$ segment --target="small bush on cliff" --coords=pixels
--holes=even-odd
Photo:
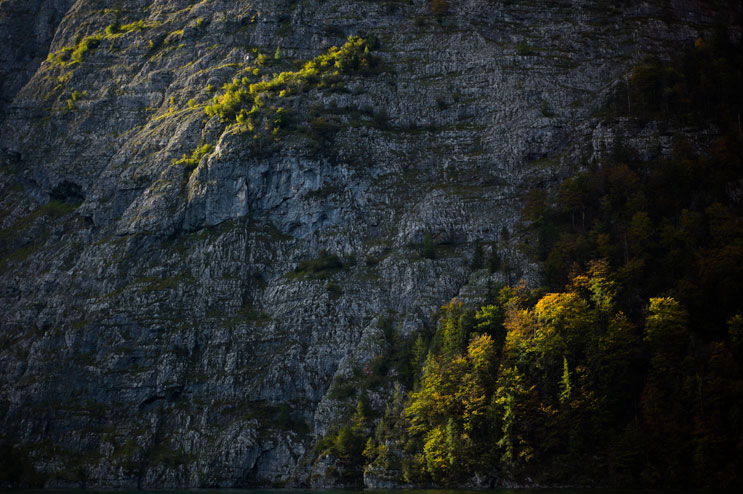
[[[431,0],[431,10],[437,17],[441,18],[449,13],[449,4],[447,0]]]
[[[291,277],[303,279],[321,279],[328,278],[343,269],[343,263],[339,257],[334,254],[330,254],[324,249],[317,259],[301,261],[289,275]]]
[[[224,93],[215,99],[214,103],[205,109],[208,116],[218,115],[223,122],[234,122],[239,114],[246,116],[254,116],[254,110],[265,106],[266,100],[282,93],[286,96],[293,93],[301,93],[309,86],[316,86],[328,80],[327,76],[336,76],[346,73],[370,73],[378,67],[378,60],[370,54],[370,49],[376,45],[376,41],[368,40],[353,35],[342,47],[331,47],[327,52],[305,63],[300,70],[282,72],[274,75],[273,79],[253,83],[249,67],[243,77],[237,78],[224,86]],[[257,60],[260,66],[268,60],[264,55]]]
[[[199,147],[198,147],[192,152],[190,157],[185,154],[184,153],[180,159],[175,159],[172,161],[172,165],[182,165],[186,173],[189,174],[196,168],[203,157],[211,152],[214,148],[214,146],[210,144],[205,144]]]
[[[104,35],[98,34],[96,35],[86,36],[73,47],[67,46],[55,52],[49,54],[47,58],[48,61],[57,65],[65,65],[75,63],[82,63],[87,54],[95,50],[99,45]]]
[[[432,237],[430,233],[425,233],[423,239],[421,249],[421,255],[426,258],[431,259],[435,259],[435,249]]]

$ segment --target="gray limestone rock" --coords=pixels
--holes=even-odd
[[[403,337],[436,324],[436,309],[456,295],[471,305],[482,301],[489,281],[509,282],[505,275],[470,268],[475,240],[498,250],[532,285],[539,279],[536,268],[519,249],[520,195],[530,187],[552,187],[585,160],[609,151],[619,134],[639,153],[669,152],[669,138],[651,143],[656,129],[634,129],[625,121],[601,121],[599,112],[613,88],[646,53],[665,55],[710,30],[718,13],[712,2],[626,2],[618,9],[598,0],[547,2],[469,0],[451,3],[450,14],[437,20],[426,1],[124,0],[0,0],[0,151],[0,442],[19,446],[47,486],[140,487],[337,486],[339,467],[312,447],[344,419],[355,402],[332,391],[385,349],[379,319],[388,318]],[[293,114],[291,127],[263,140],[204,111],[236,76],[269,79],[344,43],[350,34],[377,37],[378,71],[342,74],[336,81],[269,101]],[[342,266],[312,271],[300,266],[333,255]],[[437,255],[431,260],[419,254],[425,234],[432,235]],[[390,385],[371,392],[380,407],[393,391]],[[367,473],[368,487],[390,486],[392,481]],[[262,76],[251,75],[260,53],[268,57]]]

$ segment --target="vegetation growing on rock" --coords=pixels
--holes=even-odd
[[[376,47],[376,41],[353,36],[340,48],[332,47],[325,53],[305,63],[297,70],[287,70],[265,77],[271,66],[271,61],[265,55],[258,55],[255,66],[244,67],[231,82],[224,85],[222,94],[213,98],[213,103],[205,107],[206,116],[218,116],[223,123],[235,124],[253,135],[255,139],[262,139],[269,135],[276,135],[300,118],[286,108],[295,98],[312,89],[333,89],[340,83],[342,75],[355,74],[367,75],[375,73],[379,66],[379,60],[369,52]],[[318,131],[318,121],[314,120],[309,124],[313,131]],[[281,56],[275,56],[274,62],[281,63]],[[277,55],[281,52],[277,49]]]
[[[2,0],[0,30],[6,44],[0,62],[0,423],[0,484],[57,487],[173,488],[203,486],[340,486],[677,485],[740,486],[741,321],[740,188],[740,2],[605,2],[442,1],[56,0]],[[730,24],[730,32],[714,35],[718,21]]]
[[[525,195],[524,210],[528,234],[523,245],[543,266],[545,287],[530,290],[523,284],[501,288],[475,312],[456,299],[441,307],[441,321],[433,337],[421,340],[413,366],[416,382],[409,394],[379,420],[375,433],[355,434],[352,451],[364,448],[364,460],[345,467],[403,484],[455,486],[471,482],[474,474],[493,483],[503,477],[542,484],[596,484],[595,468],[607,473],[599,482],[611,485],[739,485],[743,460],[735,431],[743,430],[743,417],[737,410],[743,399],[743,368],[740,359],[741,308],[743,304],[743,213],[738,195],[729,193],[743,174],[743,138],[734,120],[743,108],[738,96],[743,78],[721,76],[738,63],[739,51],[726,44],[698,43],[670,63],[644,62],[634,69],[630,87],[632,101],[653,101],[672,90],[674,103],[645,107],[636,119],[682,118],[698,125],[711,117],[724,132],[699,151],[679,135],[670,156],[641,160],[619,146],[609,159],[572,176],[554,190],[534,189]],[[482,267],[482,246],[476,245],[472,268]],[[730,95],[716,111],[708,111],[719,95]],[[706,77],[718,81],[714,88],[694,85]]]

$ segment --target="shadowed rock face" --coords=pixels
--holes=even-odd
[[[520,194],[528,188],[553,186],[576,166],[610,150],[623,122],[599,122],[598,113],[614,85],[623,83],[630,67],[648,53],[667,54],[708,31],[721,14],[740,15],[740,7],[704,2],[626,2],[619,8],[606,1],[451,1],[447,16],[434,17],[427,1],[123,0],[1,0],[0,109],[0,420],[2,441],[19,446],[49,486],[154,487],[281,485],[323,485],[324,462],[314,464],[313,443],[343,418],[348,406],[328,394],[333,381],[348,376],[383,349],[378,320],[389,315],[403,336],[436,323],[432,311],[456,295],[469,302],[481,301],[488,281],[505,282],[505,274],[470,269],[475,240],[497,250],[531,282],[536,270],[517,249]],[[343,44],[350,34],[377,38],[375,71],[342,73],[331,81],[266,99],[263,112],[284,108],[292,114],[291,124],[258,140],[261,131],[207,117],[204,108],[237,76],[257,84]],[[296,272],[301,261],[336,255],[344,267]],[[435,260],[420,256],[420,243],[427,232],[438,246]],[[630,145],[649,150],[651,136],[638,129]],[[372,404],[382,406],[392,389],[384,385],[372,392]],[[259,53],[269,56],[255,75]],[[206,144],[211,146],[203,155],[191,154]]]
[[[0,104],[5,111],[11,104],[16,94],[29,80],[38,69],[47,54],[58,26],[69,8],[73,4],[73,0],[5,0],[1,2],[0,27],[0,35],[4,48],[0,54]]]

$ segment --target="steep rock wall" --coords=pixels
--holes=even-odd
[[[611,2],[579,0],[546,2],[469,0],[449,3],[448,14],[435,16],[428,1],[95,0],[22,2],[0,1],[0,30],[11,43],[3,58],[0,196],[1,224],[0,299],[3,346],[0,352],[0,416],[3,440],[20,448],[49,485],[125,487],[324,485],[324,464],[314,464],[312,445],[347,413],[346,403],[332,398],[330,385],[382,351],[380,317],[391,317],[402,335],[435,323],[434,310],[453,296],[480,301],[488,281],[507,282],[503,274],[469,268],[475,240],[496,249],[528,279],[535,280],[536,270],[517,249],[520,196],[525,189],[553,184],[581,163],[611,148],[615,123],[601,123],[599,111],[614,85],[623,83],[630,67],[648,53],[667,54],[710,30],[721,15],[740,15],[740,7],[722,2]],[[377,71],[343,74],[333,87],[318,85],[281,101],[298,120],[293,128],[259,145],[245,130],[206,116],[204,109],[243,68],[255,66],[259,54],[269,55],[258,81],[343,44],[351,34],[377,38]],[[342,268],[296,271],[301,262],[320,258],[342,263]],[[315,136],[302,131],[318,117],[330,124],[329,135]],[[177,160],[206,143],[213,146],[189,168]],[[427,232],[438,246],[434,260],[420,255],[420,244]],[[388,390],[373,397],[381,405]]]

